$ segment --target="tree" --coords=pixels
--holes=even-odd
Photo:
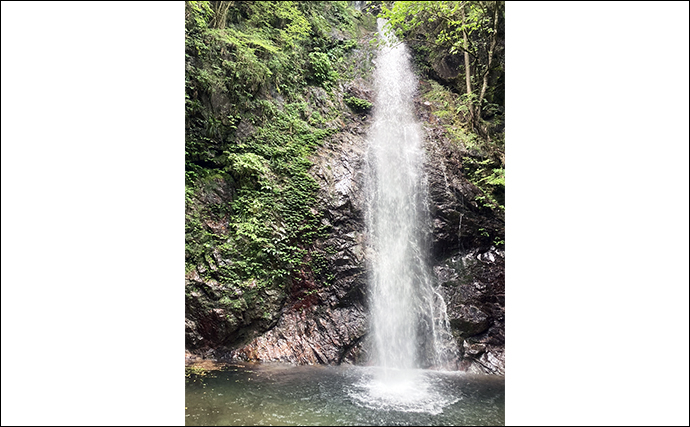
[[[211,7],[214,12],[210,25],[212,28],[219,29],[224,29],[226,25],[227,21],[227,15],[230,7],[234,5],[235,1],[211,1]]]
[[[505,6],[503,1],[440,1],[436,2],[420,1],[397,1],[391,9],[383,7],[382,15],[389,20],[390,27],[400,39],[407,40],[411,44],[421,43],[427,45],[431,51],[430,59],[446,55],[454,55],[462,51],[463,58],[464,88],[458,83],[456,89],[464,94],[470,123],[474,129],[482,133],[481,119],[490,94],[491,101],[495,101],[494,92],[496,88],[492,88],[492,74],[494,83],[502,79],[504,58],[502,45],[499,35],[503,33],[502,24],[504,20]],[[502,95],[499,100],[501,108],[503,103]]]

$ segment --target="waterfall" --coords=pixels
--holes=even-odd
[[[412,102],[417,86],[417,79],[412,72],[410,58],[405,46],[384,32],[385,20],[378,19],[379,34],[383,42],[378,52],[375,73],[376,95],[372,126],[367,137],[367,205],[366,222],[369,247],[369,290],[371,317],[371,354],[374,365],[381,367],[384,372],[409,370],[417,368],[453,368],[458,352],[450,331],[443,297],[435,289],[428,261],[430,225],[427,184],[423,169],[424,155],[422,129],[415,116]]]

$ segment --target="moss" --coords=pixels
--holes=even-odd
[[[368,111],[372,108],[373,104],[366,100],[355,97],[347,97],[343,99],[345,103],[356,112],[360,113]]]
[[[187,273],[196,268],[203,280],[221,284],[218,297],[203,306],[204,310],[222,308],[233,312],[254,311],[265,320],[272,316],[261,297],[265,289],[275,289],[284,294],[300,271],[318,270],[324,282],[328,281],[325,258],[315,256],[314,243],[326,235],[317,206],[318,184],[309,173],[312,164],[308,158],[336,131],[329,125],[340,116],[333,88],[345,76],[352,79],[356,70],[348,74],[349,64],[367,61],[355,61],[360,44],[354,37],[372,23],[345,2],[235,2],[228,11],[225,29],[209,28],[209,15],[191,13],[186,28],[186,86],[185,256]]]

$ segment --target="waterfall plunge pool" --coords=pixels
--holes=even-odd
[[[270,363],[256,364],[227,365],[217,370],[209,370],[203,375],[191,374],[186,380],[186,425],[454,425],[504,425],[504,377],[469,374],[458,372],[423,370],[382,372],[380,368],[349,366],[296,366]]]

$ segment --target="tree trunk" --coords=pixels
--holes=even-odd
[[[227,18],[227,14],[234,1],[215,1],[210,3],[214,13],[210,23],[212,28],[220,29],[224,29],[226,24]]]
[[[497,0],[495,4],[493,20],[493,29],[491,42],[490,47],[488,53],[488,60],[487,67],[483,75],[483,82],[478,101],[477,112],[477,116],[480,117],[482,109],[482,102],[488,87],[488,83],[494,51],[497,43],[498,17],[499,2]]]
[[[468,96],[468,109],[471,123],[474,123],[474,109],[471,100],[470,96],[472,93],[471,79],[470,66],[470,60],[468,51],[469,47],[467,33],[465,29],[466,19],[465,17],[464,4],[461,8],[462,23],[463,27],[462,28],[464,47],[465,77],[466,81],[466,92]]]

